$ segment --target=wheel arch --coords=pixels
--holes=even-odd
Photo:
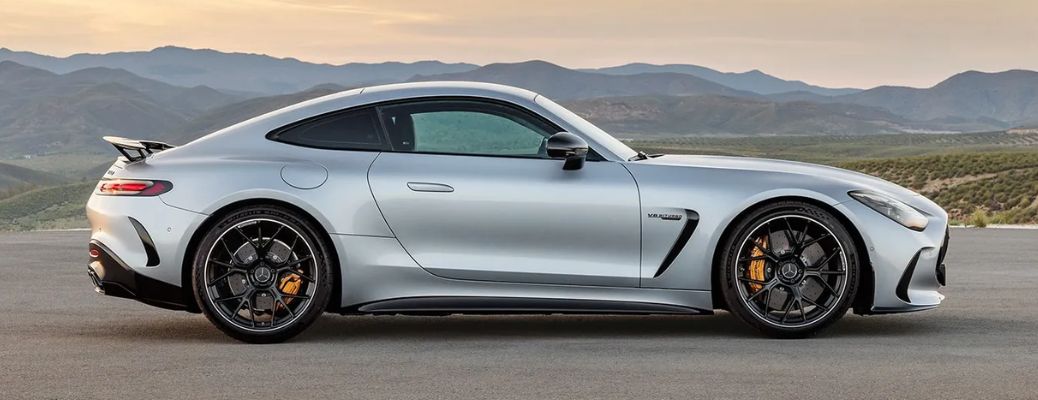
[[[863,237],[856,226],[851,222],[849,218],[831,205],[814,198],[794,195],[769,198],[756,202],[744,209],[729,222],[722,233],[714,249],[711,261],[711,290],[714,309],[729,309],[721,291],[720,273],[718,268],[723,252],[723,247],[737,225],[751,213],[767,205],[785,201],[797,201],[807,203],[818,207],[830,213],[840,221],[851,235],[856,249],[861,258],[861,273],[858,284],[858,289],[852,302],[854,313],[861,314],[867,313],[873,303],[874,289],[874,276],[868,251]]]
[[[334,264],[332,269],[334,282],[328,306],[328,310],[339,309],[341,301],[341,271],[338,253],[327,228],[313,215],[297,205],[281,200],[270,198],[251,198],[235,201],[221,206],[210,214],[193,232],[184,252],[181,275],[181,284],[184,289],[185,303],[188,307],[188,311],[197,313],[201,311],[194,300],[192,278],[192,265],[195,251],[207,231],[211,228],[224,216],[238,209],[249,206],[262,205],[272,205],[287,208],[297,213],[315,227],[318,231],[320,238],[331,253],[330,256]]]

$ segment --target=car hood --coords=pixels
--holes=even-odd
[[[706,168],[755,171],[801,175],[816,179],[826,179],[846,184],[848,190],[870,190],[883,193],[910,204],[918,202],[922,196],[910,190],[885,180],[872,176],[839,168],[809,163],[781,160],[741,157],[698,155],[664,155],[637,162],[661,165],[667,165]]]

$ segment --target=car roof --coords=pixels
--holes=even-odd
[[[428,82],[415,82],[381,85],[362,88],[358,94],[380,94],[387,97],[407,98],[420,97],[432,95],[444,96],[455,95],[470,95],[482,97],[515,97],[524,99],[532,102],[538,94],[525,89],[499,84],[481,82],[461,81],[430,81]]]
[[[529,107],[539,95],[529,90],[499,84],[459,81],[431,81],[427,82],[403,83],[372,86],[343,91],[315,98],[272,111],[216,132],[236,130],[243,127],[261,125],[267,130],[306,118],[339,110],[388,101],[411,99],[426,97],[441,97],[450,96],[487,98],[511,102]]]
[[[355,107],[380,102],[427,97],[456,96],[478,97],[505,100],[518,103],[533,102],[538,94],[528,90],[510,86],[490,83],[461,81],[429,81],[391,84],[372,86],[338,92],[299,103],[270,113],[272,115],[283,113],[292,113],[299,110],[305,110],[314,115],[333,110]]]

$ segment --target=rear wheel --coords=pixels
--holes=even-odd
[[[243,341],[255,343],[280,342],[295,336],[315,321],[326,307],[330,297],[333,278],[329,254],[313,225],[291,210],[274,206],[249,206],[223,217],[208,231],[198,247],[193,266],[193,278],[196,300],[206,317],[228,335]]]
[[[838,320],[851,305],[857,287],[859,260],[852,237],[840,221],[824,209],[807,203],[790,201],[771,204],[755,211],[740,222],[726,242],[725,253],[719,268],[723,268],[722,290],[730,310],[741,319],[771,337],[794,338],[811,336]]]

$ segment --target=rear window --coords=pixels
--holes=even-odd
[[[353,110],[320,117],[283,128],[273,134],[272,139],[285,143],[309,147],[344,150],[384,150],[388,147],[383,139],[374,109],[368,109]]]

